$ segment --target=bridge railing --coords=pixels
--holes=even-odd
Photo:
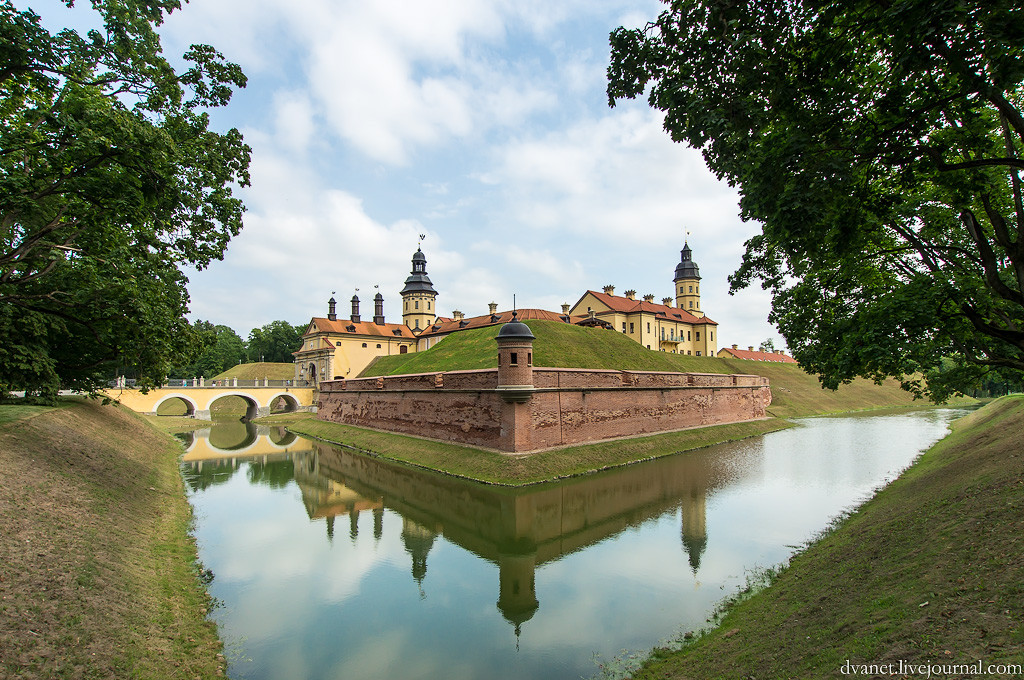
[[[210,380],[203,378],[167,379],[162,388],[199,388],[260,387],[310,387],[314,385],[306,380],[278,380],[262,378],[250,379],[225,378],[214,380]],[[116,380],[109,381],[108,385],[112,388],[135,388],[137,384],[135,379],[120,378]]]

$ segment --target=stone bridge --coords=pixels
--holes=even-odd
[[[225,386],[163,387],[150,390],[144,394],[136,389],[115,387],[105,391],[110,398],[139,413],[155,415],[162,404],[172,400],[179,400],[185,404],[187,415],[196,419],[211,420],[210,410],[213,403],[219,399],[230,396],[241,397],[247,404],[246,419],[250,420],[277,412],[315,411],[314,389],[310,387],[268,386],[258,384],[250,387]]]

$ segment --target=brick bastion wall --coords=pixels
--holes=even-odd
[[[768,379],[761,376],[546,368],[532,367],[532,385],[514,385],[514,397],[499,386],[499,368],[328,381],[320,383],[319,419],[512,452],[521,452],[619,437],[658,433],[692,427],[763,418],[772,399]]]

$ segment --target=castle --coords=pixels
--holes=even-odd
[[[373,321],[362,321],[359,296],[353,294],[349,319],[339,319],[336,310],[337,302],[333,297],[328,301],[328,316],[312,318],[303,336],[302,346],[294,355],[296,380],[317,384],[325,380],[355,378],[375,357],[424,351],[452,333],[474,328],[503,324],[512,319],[512,311],[497,312],[497,304],[491,302],[488,314],[470,317],[455,309],[451,317],[438,316],[436,300],[438,295],[427,273],[425,255],[419,247],[412,257],[412,268],[402,290],[402,323],[388,323],[384,318],[382,293],[375,294]],[[537,309],[517,309],[518,321],[541,319],[619,331],[648,349],[697,356],[715,356],[717,323],[705,315],[700,303],[700,274],[688,244],[684,245],[673,279],[675,299],[665,297],[659,305],[652,294],[636,300],[636,291],[626,291],[624,297],[614,295],[614,286],[605,286],[602,292],[587,290],[573,306],[563,303],[561,313]]]

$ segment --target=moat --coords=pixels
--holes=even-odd
[[[188,449],[184,470],[195,515],[201,561],[215,574],[210,593],[223,604],[213,613],[225,641],[231,678],[573,678],[600,675],[601,664],[705,625],[715,606],[762,570],[785,561],[803,543],[904,469],[920,452],[945,434],[948,422],[966,411],[942,408],[912,413],[806,419],[793,429],[564,482],[513,490],[468,483],[392,465],[283,432],[235,422],[182,436]]]

